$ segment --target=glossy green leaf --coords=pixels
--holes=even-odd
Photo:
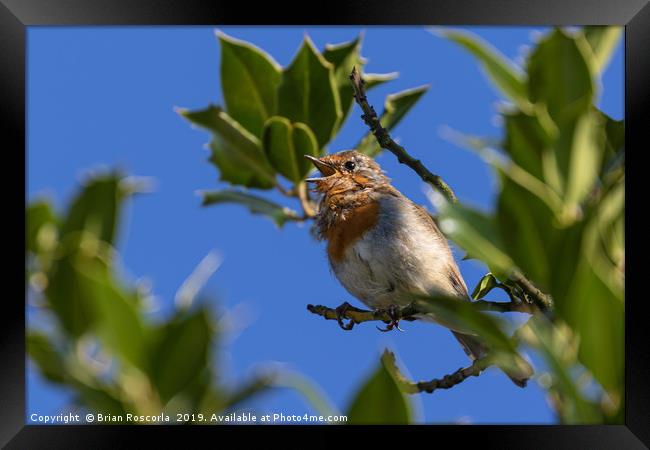
[[[387,96],[384,107],[384,111],[380,118],[380,122],[384,128],[390,131],[399,124],[401,120],[408,112],[419,100],[430,87],[426,85],[406,90]],[[364,153],[370,156],[375,156],[382,150],[374,137],[370,131],[356,146],[357,151]]]
[[[60,235],[64,236],[73,232],[84,231],[92,234],[102,241],[110,244],[114,243],[116,229],[119,218],[120,206],[127,193],[121,188],[120,183],[122,177],[118,174],[102,174],[92,177],[86,181],[83,187],[72,203],[61,226]]]
[[[408,398],[399,388],[397,384],[383,363],[379,363],[373,373],[367,378],[354,397],[347,412],[348,424],[375,424],[380,425],[409,424],[412,419],[412,407]]]
[[[365,85],[366,90],[369,90],[382,84],[386,82],[391,81],[395,79],[399,76],[399,72],[392,72],[388,73],[364,73],[363,78]]]
[[[281,67],[264,51],[247,42],[235,39],[221,32],[217,34],[221,47],[221,86],[228,114],[236,121],[255,136],[261,137],[264,122],[276,113],[276,91],[280,83],[281,73]]]
[[[442,36],[460,45],[477,58],[489,78],[494,84],[505,96],[508,99],[517,105],[524,108],[528,102],[525,81],[525,77],[517,67],[497,50],[477,36],[468,32],[457,30],[441,30]]]
[[[492,273],[488,273],[484,275],[474,289],[471,295],[474,300],[478,300],[483,298],[498,284],[497,280]]]
[[[208,191],[202,193],[203,199],[203,206],[224,203],[233,203],[240,204],[247,207],[251,213],[264,215],[271,219],[278,227],[282,227],[288,220],[294,219],[299,216],[295,211],[265,199],[245,192],[233,190],[223,190],[221,191]]]
[[[601,74],[609,62],[614,51],[622,35],[622,27],[618,26],[584,26],[583,32],[586,39],[593,54],[593,70],[595,74]]]
[[[310,128],[302,123],[292,123],[286,118],[275,116],[268,120],[265,124],[262,141],[265,152],[270,162],[277,171],[296,184],[302,181],[313,167],[310,162],[303,155],[319,156],[319,148],[314,135]]]
[[[278,90],[278,114],[287,118],[294,122],[306,123],[313,131],[320,149],[329,142],[338,126],[343,115],[333,67],[318,51],[310,39],[306,36],[300,49],[292,62],[282,73],[282,80]]]
[[[38,253],[41,249],[39,243],[39,234],[47,224],[53,229],[56,225],[56,216],[49,202],[45,200],[37,200],[30,202],[26,209],[26,250]]]
[[[159,338],[152,344],[151,354],[152,360],[150,374],[164,403],[186,387],[205,368],[208,361],[208,352],[212,342],[214,333],[211,327],[208,311],[200,310],[189,315],[180,317],[174,317],[172,321],[163,325],[155,334]]]
[[[350,111],[354,101],[352,88],[349,77],[353,67],[360,67],[364,64],[360,54],[361,44],[361,35],[352,41],[334,45],[328,44],[322,54],[325,59],[332,64],[334,72],[334,77],[341,105],[342,116],[339,125],[343,122]]]
[[[594,90],[591,72],[588,63],[575,38],[568,35],[560,29],[556,29],[541,40],[531,55],[528,64],[528,71],[529,79],[528,83],[529,97],[532,102],[544,104],[548,109],[549,114],[561,128],[566,121],[571,121],[584,112],[591,106],[594,96]]]
[[[212,151],[210,159],[220,170],[220,179],[238,185],[263,189],[269,189],[276,185],[275,173],[264,153],[259,139],[244,128],[219,107],[212,105],[203,110],[191,111],[180,109],[179,113],[191,122],[213,132],[213,139],[209,145]]]
[[[43,376],[51,382],[64,383],[67,379],[65,365],[62,355],[56,350],[49,337],[39,331],[28,332],[26,341],[27,347],[27,352],[31,359],[35,362]]]

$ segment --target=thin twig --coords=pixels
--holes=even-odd
[[[473,376],[478,376],[488,367],[492,364],[491,358],[487,357],[474,360],[470,366],[458,369],[458,370],[441,378],[428,381],[413,382],[401,373],[397,367],[394,354],[386,349],[382,357],[382,361],[385,367],[391,374],[402,391],[411,394],[422,393],[420,392],[432,393],[438,389],[449,389]]]
[[[399,162],[406,165],[412,169],[426,182],[439,191],[455,204],[457,200],[453,191],[444,181],[441,177],[431,172],[424,166],[420,160],[414,158],[401,146],[394,141],[390,136],[388,132],[381,124],[378,115],[372,106],[368,103],[365,91],[364,82],[355,66],[352,71],[350,77],[355,99],[363,111],[362,119],[368,126],[381,147],[391,152],[397,157]]]
[[[519,271],[515,271],[510,277],[533,301],[539,308],[541,310],[545,312],[553,310],[554,305],[551,297],[540,290]]]
[[[337,312],[337,309],[321,305],[314,305],[308,304],[307,309],[314,314],[322,316],[327,320],[337,320],[341,318],[349,320],[356,324],[371,321],[381,321],[389,324],[392,320],[388,310],[379,309],[375,310],[365,310],[353,307],[346,308]],[[534,305],[518,302],[495,302],[483,300],[472,302],[479,311],[506,312],[516,312],[533,314],[536,309]],[[399,320],[408,320],[413,319],[416,314],[426,314],[426,311],[419,311],[415,305],[412,303],[406,306],[396,308],[394,319]]]
[[[316,207],[315,206],[309,197],[309,195],[306,183],[304,181],[296,185],[296,192],[299,199],[305,216],[308,217],[315,217],[317,213]]]

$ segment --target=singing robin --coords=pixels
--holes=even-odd
[[[306,155],[321,173],[321,177],[306,179],[314,185],[314,190],[322,195],[316,220],[317,237],[327,241],[327,254],[333,272],[346,290],[370,308],[394,311],[395,306],[404,306],[412,300],[413,295],[443,295],[456,297],[460,300],[470,300],[466,285],[460,273],[446,239],[426,210],[413,202],[391,185],[390,180],[372,158],[353,150],[348,150],[318,158]],[[486,356],[488,349],[478,336],[451,331],[472,360]],[[517,386],[524,387],[533,370],[528,368],[516,373],[506,373]],[[428,315],[419,319],[436,321],[435,317]],[[389,329],[398,324],[394,320]]]

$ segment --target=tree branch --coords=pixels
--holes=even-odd
[[[327,320],[334,320],[345,319],[350,320],[352,324],[357,324],[370,321],[381,321],[387,323],[391,323],[392,319],[388,311],[383,309],[373,310],[365,310],[350,306],[343,308],[332,308],[321,305],[314,305],[308,304],[307,308],[311,313],[322,316]],[[470,303],[479,310],[483,311],[502,312],[517,312],[531,314],[535,313],[536,307],[530,304],[517,302],[497,302],[482,300]],[[426,314],[426,311],[419,311],[415,305],[412,303],[406,306],[396,308],[394,312],[394,319],[399,320],[413,320],[415,315],[420,314]]]
[[[441,177],[431,172],[424,166],[420,160],[414,158],[401,146],[394,141],[390,136],[388,132],[381,124],[376,112],[372,106],[368,103],[365,91],[364,82],[355,66],[352,71],[350,77],[355,99],[364,113],[361,117],[368,126],[381,147],[391,152],[397,157],[399,162],[406,165],[416,172],[423,180],[439,191],[454,203],[458,201],[453,191],[444,181]]]
[[[395,362],[395,356],[392,352],[385,350],[382,356],[382,361],[387,371],[392,375],[394,380],[403,391],[410,394],[414,394],[423,392],[432,393],[438,389],[449,389],[473,376],[478,376],[488,367],[493,364],[489,357],[481,358],[473,361],[471,365],[467,367],[458,369],[458,370],[441,378],[428,381],[413,382],[404,376],[399,370]]]

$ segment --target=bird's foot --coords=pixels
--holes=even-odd
[[[388,332],[394,329],[401,331],[405,331],[399,327],[399,321],[400,319],[398,315],[399,306],[392,304],[387,308],[386,312],[390,318],[390,322],[388,323],[387,327],[383,329],[377,326],[376,328],[380,331],[384,332]]]
[[[347,317],[346,312],[350,310],[359,310],[354,307],[347,302],[344,303],[335,308],[336,314],[336,319],[340,327],[344,330],[348,331],[353,329],[355,322],[353,319],[349,319],[349,322],[346,324],[343,319]]]

